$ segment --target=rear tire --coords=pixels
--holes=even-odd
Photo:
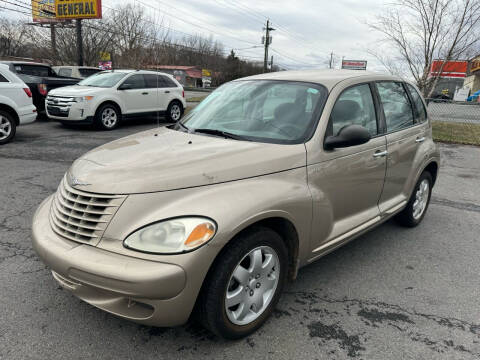
[[[121,117],[121,113],[117,106],[110,103],[107,103],[100,106],[97,110],[95,114],[94,122],[100,129],[107,130],[112,130],[118,127],[120,122]]]
[[[182,117],[184,112],[183,106],[180,101],[175,100],[170,103],[167,109],[166,116],[167,120],[170,122],[178,122],[181,118]]]
[[[7,143],[11,141],[15,135],[16,131],[16,122],[13,115],[11,113],[1,110],[0,111],[0,145],[6,144]]]
[[[403,211],[396,215],[396,221],[401,225],[407,227],[415,227],[422,221],[426,213],[430,201],[433,182],[431,174],[427,171],[424,171],[417,182],[407,205]]]
[[[264,324],[274,309],[280,297],[287,278],[288,266],[288,257],[286,247],[281,237],[271,229],[263,227],[258,227],[241,235],[223,252],[206,280],[200,296],[197,312],[204,326],[218,336],[229,339],[236,339],[244,337],[252,333]]]

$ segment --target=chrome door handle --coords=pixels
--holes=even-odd
[[[388,153],[388,151],[378,151],[374,153],[373,156],[373,157],[377,158],[378,157],[385,157]]]
[[[148,95],[148,92],[142,92],[142,95]]]
[[[425,141],[426,138],[424,137],[420,137],[422,138],[418,138],[414,141],[416,141],[416,143],[420,143]]]

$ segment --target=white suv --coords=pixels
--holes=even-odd
[[[59,121],[65,124],[84,123],[90,124],[94,123],[107,131],[116,128],[122,119],[126,118],[158,114],[165,115],[169,121],[175,122],[181,119],[186,104],[183,87],[171,75],[152,71],[134,70],[113,70],[98,73],[83,80],[76,85],[59,88],[50,91],[46,99],[46,110],[48,117]]]
[[[15,136],[17,126],[33,122],[37,116],[37,111],[32,101],[32,94],[30,89],[20,78],[10,71],[8,65],[0,64],[0,145],[7,143]]]

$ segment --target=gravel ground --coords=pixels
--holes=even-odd
[[[110,140],[155,126],[151,121],[135,122],[112,132],[99,132],[84,128],[69,129],[52,122],[39,122],[19,128],[14,142],[0,148],[1,197],[0,212],[0,359],[196,359],[200,358],[319,359],[478,359],[480,355],[480,279],[480,241],[480,148],[442,144],[442,167],[427,216],[419,227],[407,230],[389,222],[300,271],[298,280],[288,286],[273,316],[262,329],[247,339],[234,342],[221,340],[194,324],[168,329],[145,327],[115,317],[82,302],[58,286],[31,248],[30,225],[34,210],[43,199],[55,190],[62,176],[73,160],[88,150]]]

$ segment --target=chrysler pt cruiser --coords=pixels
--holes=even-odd
[[[399,78],[359,71],[299,71],[264,74],[229,82],[213,92],[182,120],[174,125],[142,132],[112,142],[90,151],[74,162],[61,181],[57,191],[40,205],[33,219],[33,246],[58,283],[89,304],[126,319],[153,326],[175,326],[185,323],[193,314],[214,333],[227,338],[240,338],[258,329],[271,314],[287,281],[295,279],[299,269],[394,216],[400,225],[414,227],[424,219],[439,167],[439,152],[432,139],[432,131],[424,101],[414,85]]]

